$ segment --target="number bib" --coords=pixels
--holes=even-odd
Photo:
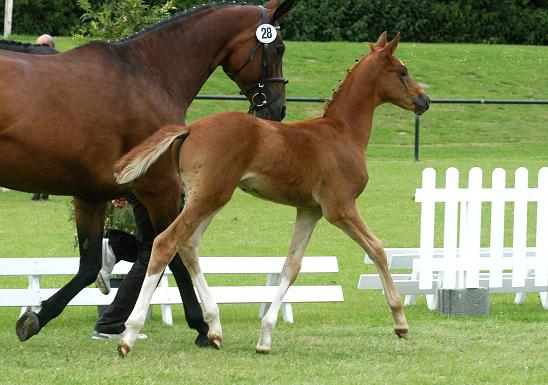
[[[258,40],[262,43],[267,44],[272,42],[276,39],[277,35],[277,31],[276,29],[273,25],[267,24],[262,24],[257,28],[256,32],[256,36]]]

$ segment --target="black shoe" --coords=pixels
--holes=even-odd
[[[195,343],[199,348],[204,348],[212,346],[208,338],[207,334],[199,334],[196,338]]]

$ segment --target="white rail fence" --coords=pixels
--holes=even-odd
[[[266,276],[266,284],[258,286],[216,286],[210,287],[217,302],[227,304],[260,303],[259,317],[264,316],[275,294],[280,281],[280,274],[286,257],[264,257],[200,257],[201,270],[206,274],[236,274],[240,275],[255,274]],[[79,258],[0,258],[0,278],[4,276],[28,276],[28,288],[0,288],[0,307],[22,307],[21,315],[29,305],[35,311],[39,311],[41,302],[57,292],[60,288],[45,288],[41,286],[41,278],[46,276],[73,275],[79,270]],[[332,302],[343,302],[344,298],[341,285],[293,285],[284,296],[282,307],[283,321],[294,323],[292,304],[299,303]],[[170,286],[166,275],[171,275],[171,271],[167,269],[154,293],[151,304],[160,305],[164,324],[173,324],[171,305],[181,304],[181,298],[177,287]],[[302,263],[301,273],[311,274],[324,273],[335,273],[339,270],[336,256],[304,256]],[[97,305],[110,305],[118,290],[114,287],[109,295],[104,295],[96,288],[89,287],[82,290],[68,305],[84,306]],[[133,264],[125,261],[117,263],[112,273],[116,275],[126,275]]]
[[[515,171],[515,187],[506,187],[506,172],[501,168],[493,170],[491,187],[483,188],[483,171],[479,168],[472,168],[469,173],[468,188],[459,188],[459,171],[453,167],[446,170],[445,188],[436,188],[436,171],[430,167],[423,171],[422,187],[417,189],[415,200],[421,204],[420,246],[416,249],[401,249],[390,254],[391,269],[400,268],[412,268],[412,274],[393,274],[397,286],[402,294],[407,294],[405,304],[413,304],[416,294],[426,294],[429,309],[437,309],[437,289],[454,289],[488,287],[490,292],[517,292],[516,303],[523,303],[526,292],[539,292],[543,306],[548,309],[548,167],[543,167],[538,174],[538,188],[529,187],[528,169],[520,168]],[[436,203],[444,204],[443,221],[437,225],[443,225],[443,247],[435,249]],[[485,202],[490,204],[490,226],[483,226],[489,228],[488,247],[481,247],[482,229],[482,206]],[[370,274],[360,276],[359,289],[381,289],[379,278]],[[532,243],[528,248],[528,223],[535,229]],[[507,206],[513,203],[513,223],[506,217]],[[511,224],[512,233],[511,241],[505,235],[505,223]],[[528,211],[530,203],[536,204],[536,216]]]

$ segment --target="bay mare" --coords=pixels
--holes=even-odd
[[[219,66],[230,73],[240,89],[251,89],[265,76],[282,80],[281,61],[283,43],[280,37],[270,44],[274,49],[259,49],[255,29],[265,21],[273,24],[292,7],[294,0],[286,1],[280,5],[274,0],[265,5],[266,11],[257,6],[240,4],[210,4],[181,14],[156,24],[127,39],[115,42],[93,42],[64,53],[51,55],[32,55],[0,50],[0,186],[22,191],[74,196],[75,213],[80,255],[80,267],[76,276],[54,295],[44,302],[38,314],[29,310],[16,323],[16,334],[22,342],[36,334],[52,319],[59,315],[71,299],[85,287],[94,282],[101,266],[101,241],[107,200],[133,193],[146,208],[153,226],[143,234],[144,240],[152,240],[155,234],[166,228],[178,214],[180,183],[169,156],[163,157],[145,178],[130,188],[116,184],[112,174],[112,166],[118,158],[168,123],[184,124],[186,110],[211,73]],[[266,83],[265,88],[276,100],[255,113],[259,116],[280,120],[285,112],[284,82]],[[186,306],[200,308],[190,281],[181,293]],[[262,64],[264,55],[268,55],[266,74]]]
[[[271,339],[283,297],[298,275],[306,245],[317,222],[322,216],[346,233],[363,248],[376,264],[395,323],[395,333],[405,339],[408,333],[408,325],[403,312],[401,299],[392,281],[382,243],[364,223],[354,201],[367,185],[368,177],[365,161],[365,151],[369,142],[374,108],[386,101],[419,114],[428,109],[430,100],[408,73],[403,63],[393,55],[399,42],[399,34],[389,43],[385,31],[371,48],[371,52],[358,62],[350,71],[321,118],[287,124],[266,121],[234,112],[213,115],[185,127],[174,125],[165,127],[121,159],[115,167],[118,182],[124,184],[133,181],[137,184],[144,173],[179,137],[184,140],[179,152],[175,149],[182,182],[187,192],[187,203],[175,221],[155,239],[149,267],[137,303],[126,323],[126,330],[119,343],[118,352],[125,357],[134,345],[137,334],[143,326],[153,291],[165,267],[178,251],[189,271],[202,300],[205,319],[209,324],[209,338],[220,346],[222,338],[219,310],[200,270],[197,248],[201,236],[214,216],[229,200],[237,187],[255,196],[297,208],[296,223],[287,258],[281,274],[280,285],[269,309],[261,321],[261,332],[256,352],[267,353],[271,350]]]

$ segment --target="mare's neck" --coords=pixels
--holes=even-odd
[[[145,70],[161,83],[176,104],[185,111],[214,70],[224,61],[228,53],[228,47],[232,39],[240,33],[243,25],[249,26],[250,31],[254,21],[258,21],[258,13],[243,11],[242,7],[236,6],[228,6],[219,8],[205,9],[188,16],[174,20],[122,43],[130,47]],[[242,22],[242,18],[249,19],[249,22]]]
[[[368,144],[372,128],[373,114],[375,108],[379,103],[376,91],[376,82],[375,80],[378,75],[366,56],[350,70],[347,76],[333,96],[333,101],[329,103],[325,110],[324,117],[338,121],[347,129],[355,142],[365,150]]]

